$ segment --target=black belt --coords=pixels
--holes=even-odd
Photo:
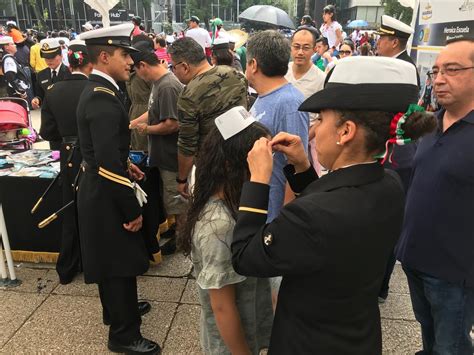
[[[78,137],[76,136],[63,136],[62,139],[62,143],[67,144],[76,144],[78,139]]]

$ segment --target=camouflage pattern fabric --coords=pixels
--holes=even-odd
[[[179,126],[178,151],[182,154],[188,156],[195,156],[205,137],[214,125],[214,119],[228,110],[236,106],[243,106],[247,108],[247,82],[243,74],[228,66],[217,66],[197,76],[185,87],[178,100],[179,120]]]

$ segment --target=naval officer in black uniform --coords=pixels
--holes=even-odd
[[[394,18],[384,14],[381,19],[381,25],[377,32],[380,37],[377,43],[377,54],[380,56],[391,57],[405,61],[411,64],[416,68],[415,64],[407,52],[406,47],[408,39],[414,32],[412,28],[406,24]],[[394,163],[388,162],[384,163],[386,168],[392,169],[398,173],[402,181],[404,187],[405,193],[408,191],[414,158],[416,151],[416,144],[411,145],[395,146],[392,159]],[[396,260],[394,252],[392,253],[388,262],[384,280],[382,284],[379,296],[379,302],[383,304],[388,296],[390,279],[393,271]],[[416,71],[418,88],[420,87],[420,79],[418,71]]]
[[[109,350],[116,352],[158,354],[161,350],[158,344],[141,336],[140,329],[141,319],[137,301],[137,277],[148,270],[150,253],[147,249],[144,239],[140,230],[142,226],[142,209],[135,195],[132,180],[143,179],[143,173],[132,164],[128,163],[130,141],[129,120],[123,103],[124,99],[117,82],[128,80],[133,62],[129,53],[134,50],[130,44],[130,35],[133,27],[130,23],[81,33],[80,39],[85,40],[90,59],[94,68],[89,78],[89,82],[82,93],[77,109],[78,131],[81,152],[83,156],[83,173],[80,179],[77,196],[77,208],[84,277],[86,283],[97,283],[103,310],[104,322],[110,324],[108,343]]]
[[[400,59],[410,63],[416,67],[416,65],[408,54],[406,48],[409,37],[414,33],[413,29],[406,24],[388,15],[382,15],[380,28],[376,32],[380,37],[377,43],[377,55],[382,56]],[[416,72],[418,86],[420,86],[419,72]]]
[[[75,40],[70,42],[68,57],[72,74],[62,81],[50,85],[47,89],[41,108],[41,123],[40,136],[49,141],[62,141],[60,152],[62,195],[64,205],[74,199],[74,183],[82,158],[77,140],[77,126],[76,111],[81,93],[88,83],[87,79],[92,70],[92,65],[89,60],[85,43],[79,40]],[[80,248],[74,208],[69,208],[62,213],[62,232],[60,252],[56,267],[61,284],[68,284],[80,270]]]
[[[251,179],[243,187],[232,247],[234,269],[240,274],[247,276],[266,277],[283,276],[272,331],[269,354],[327,354],[380,355],[382,351],[381,326],[377,297],[383,277],[387,260],[400,233],[404,210],[404,192],[397,175],[384,169],[374,156],[383,152],[387,140],[404,144],[436,128],[436,118],[422,112],[410,113],[419,109],[409,105],[417,102],[417,86],[415,68],[410,64],[389,58],[371,57],[351,57],[339,62],[330,75],[324,89],[312,96],[303,103],[299,110],[320,113],[316,127],[316,148],[320,163],[331,172],[318,179],[309,162],[300,138],[283,132],[269,141],[263,137],[257,141],[248,156]],[[268,205],[269,182],[272,174],[272,150],[284,152],[290,164],[284,169],[292,190],[300,195],[282,209],[278,217],[269,224],[265,224]],[[404,131],[390,132],[391,124],[397,122]],[[407,111],[405,124],[396,113]]]
[[[48,67],[37,73],[35,92],[35,96],[31,102],[33,109],[39,109],[43,102],[46,91],[51,85],[65,79],[71,75],[69,68],[62,63],[61,46],[57,38],[49,38],[47,39],[43,39],[40,43],[41,47],[40,52],[41,57],[44,58]],[[60,150],[61,144],[61,140],[50,140],[50,148],[53,150]]]

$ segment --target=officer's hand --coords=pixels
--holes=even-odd
[[[132,221],[127,223],[124,223],[123,226],[126,230],[132,232],[136,232],[140,230],[142,226],[143,218],[141,214],[139,217]]]
[[[33,98],[31,102],[33,109],[39,109],[40,107],[40,103],[39,99],[35,97],[36,98]]]
[[[177,186],[177,190],[181,196],[185,198],[185,199],[189,199],[190,197],[189,191],[189,187],[188,183],[178,183]]]
[[[284,153],[287,157],[288,163],[293,165],[297,173],[305,171],[310,167],[310,163],[307,157],[301,138],[298,136],[289,134],[285,132],[280,132],[272,139],[271,144],[273,150]]]
[[[129,171],[129,173],[132,179],[136,181],[138,181],[142,180],[145,176],[145,174],[134,164],[130,164]]]
[[[248,153],[247,160],[249,167],[251,175],[250,181],[257,182],[265,184],[269,184],[272,173],[273,163],[273,157],[272,150],[270,142],[267,138],[262,137],[254,143],[252,150]]]

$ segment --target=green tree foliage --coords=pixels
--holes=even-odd
[[[398,19],[403,22],[409,25],[411,24],[413,13],[413,9],[409,7],[405,7],[401,5],[397,0],[381,0],[381,3],[384,7],[384,14],[388,15]]]

